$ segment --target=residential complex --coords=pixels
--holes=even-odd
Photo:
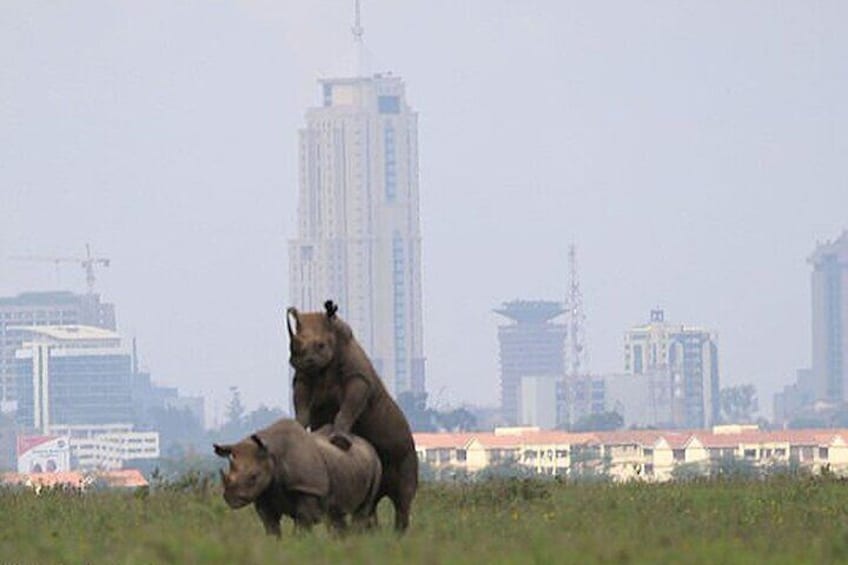
[[[564,312],[563,303],[552,301],[536,301],[514,300],[493,311],[509,319],[511,323],[499,326],[498,335],[500,350],[500,388],[502,413],[506,421],[512,424],[529,423],[522,420],[522,415],[540,414],[555,410],[555,394],[556,382],[562,379],[565,374],[565,350],[566,326],[552,321]],[[522,398],[522,389],[530,395]],[[537,391],[545,391],[549,393],[540,395]]]
[[[16,398],[14,370],[15,351],[21,347],[23,334],[9,331],[9,326],[80,325],[98,327],[112,330],[116,330],[115,309],[113,304],[102,303],[98,294],[76,294],[69,292],[26,292],[13,297],[0,297],[0,407],[5,411],[12,411]]]
[[[422,396],[425,391],[421,291],[421,243],[419,209],[417,115],[407,102],[403,80],[395,75],[375,75],[321,80],[322,105],[307,111],[305,127],[300,131],[298,234],[289,244],[290,303],[299,309],[319,310],[326,299],[333,299],[393,394],[411,391]]]
[[[633,375],[653,375],[654,382],[666,380],[670,390],[670,420],[673,427],[690,428],[702,428],[709,427],[718,422],[720,406],[719,401],[719,380],[717,339],[715,334],[704,329],[665,322],[663,310],[652,310],[649,324],[632,327],[625,335],[624,367],[626,373]],[[666,395],[661,386],[657,393]],[[659,404],[664,401],[658,398],[654,403]]]
[[[420,461],[436,471],[441,476],[480,472],[488,467],[507,465],[545,475],[572,477],[591,475],[607,476],[616,481],[636,480],[665,481],[674,478],[677,473],[706,474],[718,466],[745,465],[754,468],[776,468],[794,466],[818,471],[825,467],[830,471],[843,475],[848,474],[848,430],[812,430],[760,431],[754,426],[718,426],[708,430],[685,431],[677,430],[649,430],[579,433],[540,430],[536,428],[496,428],[493,432],[414,434],[416,449]]]

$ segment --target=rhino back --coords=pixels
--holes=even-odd
[[[371,496],[374,484],[379,483],[381,476],[381,467],[380,460],[375,450],[368,442],[359,437],[353,436],[348,436],[352,443],[348,450],[343,450],[331,443],[326,435],[321,433],[314,433],[313,437],[326,464],[330,481],[330,485],[328,501],[329,505],[347,513],[352,513],[358,508]]]
[[[287,489],[321,496],[325,496],[330,486],[324,467],[320,450],[313,438],[299,423],[290,419],[281,419],[257,433],[266,445],[270,453],[280,462],[275,468],[274,480]]]

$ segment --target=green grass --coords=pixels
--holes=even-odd
[[[533,481],[503,481],[466,485],[425,484],[416,501],[411,529],[405,537],[395,537],[390,528],[392,513],[387,501],[380,506],[382,528],[374,533],[334,538],[321,526],[308,535],[294,536],[290,522],[285,523],[282,541],[266,537],[251,507],[234,512],[225,506],[216,487],[139,493],[93,492],[81,496],[56,491],[38,496],[24,491],[0,492],[0,562],[192,563],[345,562],[368,563],[585,563],[589,562],[784,563],[848,562],[848,484],[831,478],[778,478],[765,481],[712,481],[655,485],[567,484]]]

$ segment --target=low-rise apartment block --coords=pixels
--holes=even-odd
[[[83,470],[116,470],[125,468],[134,461],[160,458],[159,432],[149,431],[134,431],[132,424],[108,424],[106,425],[58,426],[51,427],[52,432],[70,438],[70,453],[73,468]]]
[[[664,481],[672,479],[676,472],[706,473],[720,463],[732,463],[763,468],[794,465],[817,473],[824,467],[837,474],[848,476],[848,429],[761,431],[754,426],[718,426],[708,430],[685,431],[675,430],[640,430],[607,432],[575,433],[540,430],[536,428],[496,428],[494,432],[414,434],[419,460],[437,470],[451,470],[474,473],[489,467],[509,463],[532,470],[537,474],[568,477],[581,475],[588,471],[606,475],[617,481],[635,480]]]

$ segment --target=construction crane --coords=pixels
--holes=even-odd
[[[109,267],[110,263],[110,258],[92,256],[89,243],[85,245],[86,253],[84,257],[59,257],[37,256],[18,256],[11,259],[29,261],[46,261],[53,262],[57,267],[61,263],[65,263],[70,262],[79,264],[85,270],[87,287],[89,294],[94,294],[95,279],[95,266]]]

